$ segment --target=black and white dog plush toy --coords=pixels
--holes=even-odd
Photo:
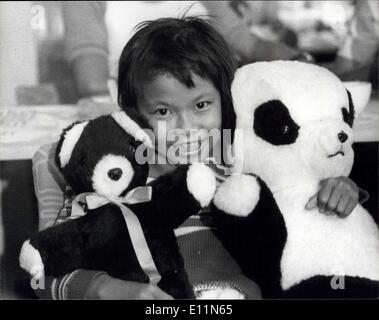
[[[211,169],[200,163],[180,166],[173,172],[163,176],[146,185],[148,173],[148,163],[139,164],[135,156],[138,147],[152,147],[152,143],[146,132],[140,129],[141,121],[120,111],[88,121],[76,123],[64,130],[57,147],[56,162],[68,183],[79,196],[73,203],[73,211],[81,202],[85,203],[85,213],[81,213],[80,217],[57,225],[40,232],[33,236],[23,244],[20,255],[20,266],[37,279],[44,275],[61,276],[79,268],[83,268],[107,271],[110,275],[120,279],[154,283],[175,298],[195,298],[181,257],[174,233],[174,228],[178,227],[187,217],[198,212],[201,207],[207,206],[212,199],[216,188],[215,177]]]
[[[310,211],[304,209],[308,200],[317,193],[320,181],[325,178],[349,175],[353,162],[353,132],[352,127],[355,114],[361,109],[360,100],[347,90],[337,77],[325,69],[314,65],[291,61],[257,62],[243,67],[237,71],[232,87],[234,106],[236,114],[236,130],[234,138],[234,148],[237,167],[242,168],[242,173],[231,176],[216,192],[214,202],[217,207],[230,215],[223,215],[223,233],[232,240],[228,245],[242,265],[245,272],[261,286],[263,296],[273,298],[289,297],[296,298],[309,298],[378,297],[379,282],[379,228],[370,214],[359,204],[345,220],[334,215],[320,214],[317,208]]]

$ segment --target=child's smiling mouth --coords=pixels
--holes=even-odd
[[[202,140],[199,140],[195,141],[191,141],[184,143],[179,144],[178,147],[180,153],[182,154],[186,154],[188,155],[199,152],[199,151],[201,148],[202,144]]]

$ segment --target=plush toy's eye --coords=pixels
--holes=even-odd
[[[129,152],[130,150],[133,154],[134,152],[135,154],[136,148],[135,146],[130,144],[128,148],[129,148]]]
[[[120,179],[123,173],[121,169],[119,168],[114,168],[110,170],[109,170],[107,174],[108,174],[108,177],[112,180],[116,181]]]
[[[282,145],[294,143],[297,139],[299,127],[292,119],[286,106],[280,100],[271,100],[262,104],[255,110],[254,119],[254,130],[257,136],[274,145]]]

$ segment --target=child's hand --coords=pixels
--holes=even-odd
[[[318,207],[319,211],[328,215],[335,214],[342,218],[349,216],[359,201],[359,189],[355,183],[350,179],[346,177],[340,177],[336,178],[330,178],[321,181],[319,192],[310,198],[305,208],[308,210]]]
[[[141,299],[145,300],[158,299],[174,299],[169,295],[156,286],[155,285],[137,282],[130,281],[126,281],[114,278],[106,274],[104,274],[95,279],[92,283],[88,291],[87,298],[90,299],[113,300],[134,299]]]

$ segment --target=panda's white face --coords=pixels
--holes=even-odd
[[[348,175],[352,167],[354,154],[351,146],[353,141],[351,125],[354,114],[352,103],[345,88],[339,79],[325,69],[312,65],[290,61],[277,61],[268,63],[256,63],[243,67],[237,71],[232,87],[233,100],[237,118],[237,130],[242,129],[242,139],[236,138],[235,142],[236,154],[244,159],[237,159],[243,162],[244,172],[254,173],[262,177],[266,182],[279,188],[281,178],[290,184],[303,177],[313,177],[319,180],[328,177]]]
[[[133,177],[134,173],[133,168],[129,160],[125,157],[120,155],[116,155],[108,154],[101,159],[96,165],[93,171],[92,182],[94,191],[109,198],[116,198],[122,194],[122,193],[130,183]]]
[[[304,166],[308,166],[309,170],[313,173],[316,178],[323,179],[330,177],[346,176],[349,175],[354,159],[354,153],[352,148],[353,136],[352,129],[346,124],[338,120],[332,119],[325,119],[306,126],[302,129],[297,142],[297,152],[303,161]]]

